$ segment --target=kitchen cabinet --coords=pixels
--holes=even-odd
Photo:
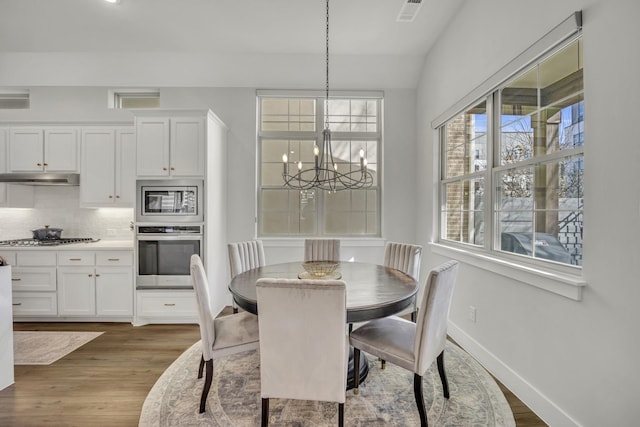
[[[12,297],[11,272],[12,267],[10,266],[0,266],[0,350],[0,381],[0,391],[14,383],[14,362],[13,339]]]
[[[51,127],[49,128],[11,128],[9,139],[7,172],[60,172],[73,173],[79,171],[79,146],[76,128],[59,128]]]
[[[80,207],[132,207],[134,202],[135,184],[135,132],[133,128],[118,128],[90,129],[82,130],[82,151],[80,193]]]
[[[55,252],[47,251],[19,251],[9,252],[5,251],[0,253],[13,266],[11,279],[13,294],[13,317],[28,316],[57,316],[57,289],[56,272],[57,256]]]
[[[133,316],[134,301],[133,270],[133,250],[65,250],[43,249],[6,250],[0,248],[0,255],[12,265],[13,313],[15,320],[84,321],[114,321],[131,320]]]
[[[176,112],[167,111],[161,116],[159,111],[154,110],[155,116],[148,116],[142,111],[135,112],[136,116],[136,166],[137,176],[142,178],[165,177],[205,177],[205,157],[206,134],[205,123],[206,115],[193,113],[181,113],[186,115],[175,116]]]
[[[8,184],[6,183],[0,183],[0,207],[30,208],[34,206],[34,188],[30,186]],[[0,173],[6,173],[7,169],[8,139],[8,129],[0,128]]]
[[[61,252],[58,261],[58,311],[60,316],[133,316],[133,296],[132,253],[123,251],[103,252]]]
[[[194,290],[138,290],[136,294],[137,303],[136,325],[142,325],[150,323],[198,323],[197,305]]]

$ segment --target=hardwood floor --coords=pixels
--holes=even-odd
[[[150,325],[138,327],[122,323],[14,323],[14,330],[73,331],[105,331],[102,335],[56,362],[46,366],[15,366],[15,384],[0,392],[0,426],[6,427],[13,426],[137,426],[142,405],[148,392],[165,369],[185,350],[200,339],[197,325]],[[501,386],[512,408],[517,426],[537,427],[546,425],[541,420],[510,392]]]

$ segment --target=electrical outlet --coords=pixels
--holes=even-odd
[[[468,313],[468,318],[472,323],[476,323],[476,308],[473,306],[469,306]]]

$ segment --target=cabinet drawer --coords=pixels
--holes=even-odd
[[[16,267],[12,269],[12,289],[15,291],[56,291],[56,268],[38,267]]]
[[[96,265],[101,266],[133,266],[133,251],[101,251],[96,253]]]
[[[197,316],[197,306],[194,291],[176,292],[155,292],[151,291],[147,292],[139,291],[137,295],[137,312],[138,316],[147,317],[165,317],[169,318],[174,317]]]
[[[50,251],[43,251],[35,252],[21,251],[16,253],[17,258],[16,265],[21,266],[56,266],[56,252]]]
[[[58,255],[58,265],[63,266],[86,266],[95,264],[95,252],[79,251],[75,252],[69,251],[60,251]]]
[[[57,315],[57,297],[55,292],[13,292],[13,312],[14,316],[45,316]]]
[[[14,252],[8,252],[0,251],[0,257],[4,258],[9,265],[15,266],[16,264],[16,253]]]

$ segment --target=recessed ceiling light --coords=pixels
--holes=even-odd
[[[120,2],[120,0],[105,0],[106,2],[114,4],[119,4]]]

